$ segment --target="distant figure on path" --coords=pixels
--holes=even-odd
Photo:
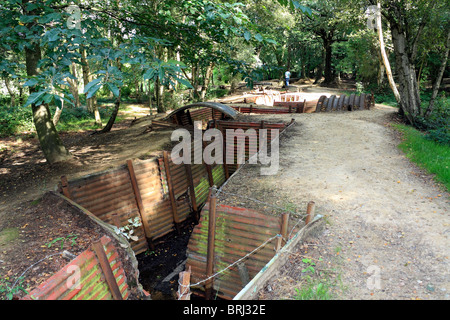
[[[285,87],[287,88],[289,87],[289,83],[291,72],[290,74],[289,68],[285,73]]]

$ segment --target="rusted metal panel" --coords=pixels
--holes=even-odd
[[[140,214],[135,194],[133,189],[129,172],[126,166],[122,166],[111,171],[100,173],[68,182],[71,195],[71,199],[91,212],[96,216],[103,221],[121,228],[129,224],[128,219],[140,218]],[[138,237],[139,241],[132,241],[130,244],[135,253],[140,253],[146,251],[148,247],[145,235],[144,226],[142,225],[134,230],[134,235]],[[116,225],[119,220],[120,225]]]
[[[215,241],[214,272],[220,271],[242,258],[272,237],[280,233],[281,227],[281,218],[270,215],[262,214],[252,210],[219,204],[216,210],[216,228]],[[206,279],[206,264],[208,229],[208,223],[209,203],[207,203],[202,211],[199,224],[195,227],[188,245],[188,255],[186,268],[192,268],[191,282],[196,283]],[[220,297],[231,300],[244,286],[236,265],[225,272],[215,277],[214,287]],[[251,280],[261,269],[275,254],[275,239],[256,252],[243,260],[248,271]]]
[[[349,95],[351,96],[343,95],[339,97],[332,95],[330,97],[322,96],[319,99],[316,106],[315,112],[345,111],[364,110],[364,109],[369,110],[373,105],[373,96],[374,95],[370,96],[363,93],[359,95],[353,94]]]
[[[182,114],[185,113],[185,110],[199,108],[204,108],[213,109],[218,111],[218,114],[224,114],[224,115],[233,119],[237,116],[237,112],[232,108],[226,105],[220,103],[214,102],[197,102],[199,103],[194,103],[177,109],[172,112],[164,119],[169,120],[171,119],[178,114]],[[198,116],[201,117],[201,113],[197,114],[193,114],[195,115],[193,116],[191,111],[191,117],[195,117],[194,118]]]
[[[234,106],[232,107],[242,113],[268,114],[275,114],[298,113],[303,113],[305,110],[305,102],[275,102],[277,108],[254,107],[252,106],[249,107],[245,106]]]
[[[232,159],[227,159],[227,163],[229,163],[229,169],[234,170],[237,163],[238,149],[240,146],[240,141],[244,141],[244,161],[246,161],[257,152],[259,151],[259,136],[260,132],[259,129],[267,129],[267,142],[272,141],[272,129],[282,130],[286,128],[287,124],[283,123],[252,122],[222,121],[216,121],[215,124],[217,128],[224,132],[229,129],[242,129],[244,132],[236,131],[234,133],[234,140],[237,142],[231,141],[225,141],[225,154],[229,155],[233,154],[234,156],[232,163],[228,161]],[[251,138],[247,137],[246,132],[249,129],[254,129],[254,134]],[[255,144],[249,143],[252,138],[257,143]],[[270,150],[270,144],[268,144],[268,150]]]
[[[25,296],[22,300],[113,300],[113,295],[111,289],[104,280],[105,276],[96,255],[92,249],[88,249],[78,256],[63,268]],[[128,285],[126,280],[126,276],[117,252],[110,238],[105,236],[100,239],[101,245],[110,267],[113,276],[122,299],[126,300],[129,295]]]
[[[290,102],[297,101],[303,101],[303,99],[301,93],[283,93],[285,94],[281,94],[279,98],[281,100],[276,100],[279,101],[283,101],[287,102],[292,101]]]

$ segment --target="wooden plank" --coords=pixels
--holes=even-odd
[[[195,187],[193,182],[193,178],[191,164],[184,164],[187,177],[189,186],[191,205],[192,203],[192,210],[193,208],[195,218],[198,223],[200,216],[199,215],[197,202],[195,194]]]
[[[144,233],[147,239],[147,241],[152,248],[154,248],[154,244],[152,243],[151,238],[150,226],[145,216],[145,207],[144,207],[142,199],[140,190],[138,185],[134,168],[132,160],[127,160],[127,165],[130,176],[133,192],[135,196],[136,202],[138,206],[139,216],[140,214],[140,219],[143,224],[144,228]]]
[[[62,189],[63,193],[67,198],[72,199],[71,193],[70,190],[68,181],[66,176],[62,175],[64,176],[61,176],[61,181]]]
[[[97,241],[92,244],[92,249],[95,253],[99,262],[101,268],[114,300],[123,300],[122,293],[121,295],[120,289],[115,278],[107,257],[102,245],[101,241]]]
[[[214,192],[213,194],[210,190],[210,195],[209,199],[210,203],[209,210],[208,233],[207,254],[206,269],[206,273],[207,277],[212,277],[214,270],[214,260],[215,244],[216,222],[216,209],[217,199]],[[209,300],[212,298],[213,278],[212,278],[207,281],[205,285],[205,289],[206,299]]]
[[[173,216],[173,220],[178,231],[179,216],[178,218],[178,216],[177,207],[174,192],[173,184],[169,166],[168,152],[164,150],[163,154],[163,158],[168,186],[169,195],[171,203]]]
[[[191,270],[191,266],[188,267],[190,268],[186,271],[182,272],[179,273],[179,286],[178,290],[177,295],[178,300],[190,300],[190,294],[191,296],[190,289],[190,282]]]

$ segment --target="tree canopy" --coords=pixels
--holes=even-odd
[[[366,0],[325,1],[309,0],[302,1],[286,0],[271,1],[169,0],[80,0],[76,1],[54,0],[3,0],[0,4],[0,73],[13,107],[31,107],[36,131],[46,158],[51,163],[71,157],[59,138],[55,125],[63,108],[76,108],[85,105],[96,117],[97,126],[102,124],[98,114],[96,98],[109,96],[114,102],[114,109],[107,123],[100,132],[110,131],[124,97],[138,97],[161,112],[189,101],[206,100],[211,91],[211,82],[217,84],[243,80],[251,87],[255,80],[281,79],[286,67],[298,78],[309,78],[326,85],[339,85],[340,79],[347,78],[358,82],[362,89],[374,92],[389,92],[389,81],[385,80],[386,62],[392,65],[393,80],[399,93],[396,98],[400,110],[412,124],[417,124],[443,110],[435,107],[442,78],[449,76],[448,55],[450,45],[449,2],[417,0],[382,1]],[[385,43],[381,49],[376,27],[371,22],[370,12],[381,15],[380,31]],[[430,91],[429,103],[424,105],[420,95],[425,89]],[[387,53],[388,61],[382,59],[383,49]]]

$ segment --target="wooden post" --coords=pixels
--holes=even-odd
[[[287,235],[289,220],[289,213],[283,213],[281,216],[281,224],[280,231],[281,237],[277,239],[276,250],[277,251],[278,251],[284,246],[287,241]]]
[[[113,213],[111,214],[111,218],[113,225],[114,225],[119,228],[122,226],[121,223],[119,215],[117,213]]]
[[[212,166],[205,163],[204,164],[205,166],[208,174],[208,178],[210,187],[212,187],[214,184],[214,180],[212,172]],[[203,147],[202,151],[204,150],[206,146],[206,142],[204,140],[203,143]]]
[[[224,130],[223,127],[219,126],[217,128],[221,131],[222,135],[222,142],[223,142],[222,146],[223,164],[224,171],[226,180],[228,180],[230,176],[228,166],[226,162],[226,134],[224,134]]]
[[[190,300],[190,294],[191,296],[190,289],[190,281],[191,271],[191,267],[190,265],[188,271],[184,271],[179,273],[179,285],[177,293],[177,296],[178,300]]]
[[[166,174],[166,175],[168,186],[169,195],[171,203],[173,216],[173,219],[177,232],[180,232],[179,227],[179,219],[177,209],[176,199],[175,198],[174,191],[171,174],[170,173],[168,154],[168,153],[169,152],[165,151],[163,153],[163,157]]]
[[[199,219],[199,216],[198,207],[195,195],[195,187],[194,187],[192,171],[191,164],[184,164],[187,177],[190,191],[190,196],[194,215],[197,223],[198,223]]]
[[[249,274],[248,269],[245,264],[245,262],[242,262],[242,261],[237,264],[238,270],[239,275],[242,283],[243,288],[244,287],[250,282],[250,278]]]
[[[150,232],[150,228],[147,220],[145,217],[145,210],[141,196],[140,190],[137,181],[132,160],[127,160],[127,165],[133,190],[138,208],[139,216],[140,214],[140,219],[143,224],[144,233],[147,239],[147,241],[152,249],[154,248],[154,244],[152,243],[151,238],[149,234]]]
[[[123,300],[123,298],[112,270],[102,244],[100,240],[92,243],[92,249],[95,253],[99,262],[101,269],[102,270],[114,300]]]
[[[313,217],[314,217],[315,203],[314,201],[310,201],[307,206],[307,210],[306,214],[305,225],[307,225],[311,222]]]
[[[216,222],[216,206],[217,200],[215,192],[211,192],[210,200],[209,205],[209,210],[208,233],[207,255],[206,268],[206,276],[209,277],[213,275],[214,269],[215,240]],[[214,279],[212,278],[206,282],[205,287],[205,292],[206,300],[210,300],[212,296],[213,283]]]
[[[133,160],[127,160],[127,165],[133,190],[136,200],[139,212],[141,214],[141,218],[143,221],[142,217],[143,212],[144,214],[144,209],[142,200],[139,188],[137,182],[132,161]]]
[[[61,176],[61,182],[63,194],[68,198],[72,200],[71,193],[70,194],[69,184],[67,179],[66,176]]]

